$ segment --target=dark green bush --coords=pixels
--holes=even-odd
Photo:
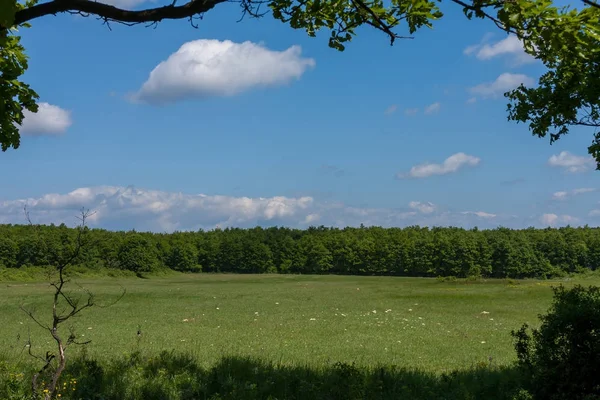
[[[84,356],[72,359],[63,376],[61,387],[61,400],[196,400],[206,399],[237,400],[265,400],[269,399],[302,400],[366,400],[399,399],[422,400],[439,399],[528,400],[519,395],[523,379],[518,369],[485,365],[441,375],[417,370],[391,366],[367,368],[344,363],[327,364],[320,367],[309,367],[285,365],[241,357],[227,357],[206,369],[193,355],[166,351],[159,354],[145,354],[137,352],[101,362]],[[0,400],[29,400],[31,369],[23,370],[0,361]]]
[[[548,313],[540,316],[541,324],[540,328],[529,331],[526,324],[512,334],[516,340],[515,347],[520,365],[531,377],[530,390],[534,398],[554,400],[600,399],[600,288],[591,286],[587,289],[579,285],[567,290],[562,285],[554,288],[554,301]]]

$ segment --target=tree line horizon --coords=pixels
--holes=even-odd
[[[364,227],[331,228],[323,226],[300,229],[282,227],[226,228],[206,231],[162,233],[127,231],[110,231],[105,229],[85,227],[87,241],[72,264],[92,269],[104,268],[131,271],[138,274],[168,269],[184,272],[326,274],[431,277],[544,278],[564,276],[568,274],[590,271],[600,268],[600,228],[578,227],[509,229],[501,227],[493,229],[412,226],[403,228]],[[77,238],[77,229],[62,225],[19,225],[0,224],[0,268],[17,268],[52,265],[71,249]]]

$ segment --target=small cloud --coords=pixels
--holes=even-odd
[[[389,115],[394,114],[397,110],[397,105],[393,104],[386,108],[385,112],[384,110],[385,115]]]
[[[557,222],[559,217],[555,214],[543,214],[540,218],[540,220],[544,225],[553,226]]]
[[[413,116],[417,114],[419,110],[418,108],[408,108],[404,110],[404,114],[408,116]]]
[[[477,100],[477,98],[475,97],[470,97],[466,102],[466,104],[474,104]]]
[[[468,55],[470,55],[476,52],[481,46],[482,45],[470,45],[463,50],[463,54]]]
[[[257,87],[266,87],[281,86],[301,77],[308,69],[315,66],[315,59],[301,57],[301,46],[293,46],[283,51],[270,50],[261,45],[247,41],[239,44],[228,40],[224,41],[201,39],[185,43],[174,53],[155,67],[139,91],[131,96],[131,100],[153,104],[164,104],[192,98],[200,99],[215,96],[232,96]]]
[[[600,209],[593,209],[595,210],[591,210],[588,214],[588,216],[592,217],[596,217],[600,216]]]
[[[480,158],[460,152],[452,155],[444,160],[442,164],[429,163],[425,163],[418,165],[412,167],[408,173],[404,174],[400,173],[395,176],[398,178],[424,178],[436,175],[444,175],[456,172],[460,169],[467,166],[475,166],[479,164],[481,160]]]
[[[564,191],[557,191],[559,192],[555,192],[552,197],[555,200],[565,200],[568,196],[568,192]]]
[[[516,66],[536,62],[534,57],[525,52],[523,42],[516,36],[510,33],[506,38],[491,44],[485,42],[485,40],[477,45],[468,46],[463,52],[466,55],[470,55],[474,54],[478,60],[489,60],[500,56],[507,55],[511,57],[511,65]]]
[[[305,224],[310,224],[318,221],[319,219],[320,221],[320,215],[314,213],[312,214],[307,215],[304,221]]]
[[[552,195],[553,200],[565,200],[570,197],[582,194],[593,192],[597,189],[594,188],[580,188],[569,191],[571,192],[565,191],[560,191],[553,193],[553,197]]]
[[[594,188],[579,188],[573,190],[573,194],[578,195],[576,194],[581,194],[593,192],[597,189]]]
[[[409,207],[418,211],[424,214],[429,214],[435,211],[436,207],[433,203],[429,202],[424,202],[412,201],[409,203]]]
[[[590,156],[578,156],[571,153],[567,151],[563,151],[556,155],[552,155],[548,160],[548,164],[553,167],[560,167],[564,169],[570,173],[576,173],[583,172],[587,171],[591,169],[595,166],[595,160]]]
[[[429,115],[434,114],[439,112],[441,106],[439,102],[436,102],[428,106],[424,109],[424,114]]]
[[[548,214],[544,214],[540,217],[540,221],[543,225],[548,226],[555,226],[559,224],[569,224],[579,222],[578,218],[568,215],[559,215],[550,213]]]
[[[516,88],[521,84],[526,86],[530,86],[534,83],[533,79],[523,74],[502,73],[496,80],[492,82],[483,83],[470,88],[469,90],[471,94],[479,96],[483,98],[495,98],[500,96],[507,92]]]
[[[45,102],[40,102],[38,105],[38,110],[35,114],[27,110],[23,110],[24,119],[19,132],[24,135],[34,136],[51,135],[61,135],[72,125],[71,112]]]
[[[488,219],[494,218],[498,215],[481,211],[475,211],[477,212],[469,211],[463,211],[465,212],[461,212],[461,214],[468,215],[474,215],[478,217]]]

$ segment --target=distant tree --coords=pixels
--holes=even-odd
[[[182,241],[172,244],[171,246],[167,260],[167,266],[173,270],[185,272],[200,272],[201,268],[198,263],[198,249],[191,243],[187,243]]]
[[[16,243],[12,239],[5,237],[0,237],[0,266],[4,266],[10,268],[16,267],[17,263],[18,247]]]
[[[20,146],[19,126],[23,123],[23,110],[37,112],[37,93],[20,79],[28,67],[24,48],[15,32],[37,18],[64,13],[95,16],[106,23],[141,24],[154,24],[166,19],[188,19],[194,26],[194,19],[203,15],[221,3],[236,2],[241,5],[242,14],[257,18],[266,14],[260,7],[266,5],[274,18],[289,24],[293,29],[304,29],[309,36],[316,36],[317,30],[326,29],[330,30],[329,47],[342,51],[360,26],[370,26],[384,33],[392,41],[408,37],[397,34],[397,30],[403,23],[410,36],[423,27],[429,27],[443,16],[436,0],[350,0],[342,2],[330,0],[190,0],[178,5],[176,0],[169,4],[136,11],[127,10],[97,1],[81,0],[53,0],[42,2],[35,0],[0,0],[0,147],[4,150]],[[579,10],[556,6],[550,1],[514,0],[447,0],[462,7],[467,18],[483,18],[491,21],[502,30],[515,34],[523,41],[526,52],[541,61],[548,70],[540,79],[536,88],[522,86],[506,94],[509,100],[508,111],[510,121],[528,122],[533,134],[542,137],[549,135],[551,143],[569,132],[570,127],[576,125],[598,128],[600,124],[600,6],[593,0],[582,0],[583,8]],[[600,132],[596,132],[588,150],[596,159],[600,169]]]
[[[127,236],[120,246],[118,254],[118,261],[121,269],[129,270],[138,273],[149,272],[157,270],[160,266],[156,249],[151,241],[146,237],[138,233],[134,233]]]

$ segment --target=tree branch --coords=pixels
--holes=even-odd
[[[600,4],[595,2],[596,1],[590,0],[582,0],[583,2],[583,3],[596,8],[600,8]]]
[[[459,0],[450,0],[453,2],[461,6],[465,9],[475,12],[479,12],[483,17],[488,19],[494,22],[494,23],[499,29],[515,34],[520,38],[522,38],[518,31],[516,31],[513,27],[507,26],[501,21],[497,18],[490,14],[482,10],[487,7],[494,6],[494,3],[487,3],[475,5],[475,1],[473,4],[468,4],[463,1]]]
[[[174,1],[171,5],[136,11],[126,10],[109,5],[94,1],[86,0],[54,0],[44,3],[40,3],[28,8],[17,11],[15,15],[14,25],[19,25],[37,18],[49,15],[53,15],[66,12],[96,15],[105,20],[118,22],[135,24],[152,22],[156,22],[167,19],[183,19],[208,11],[218,4],[227,0],[192,0],[180,6],[176,6]]]

